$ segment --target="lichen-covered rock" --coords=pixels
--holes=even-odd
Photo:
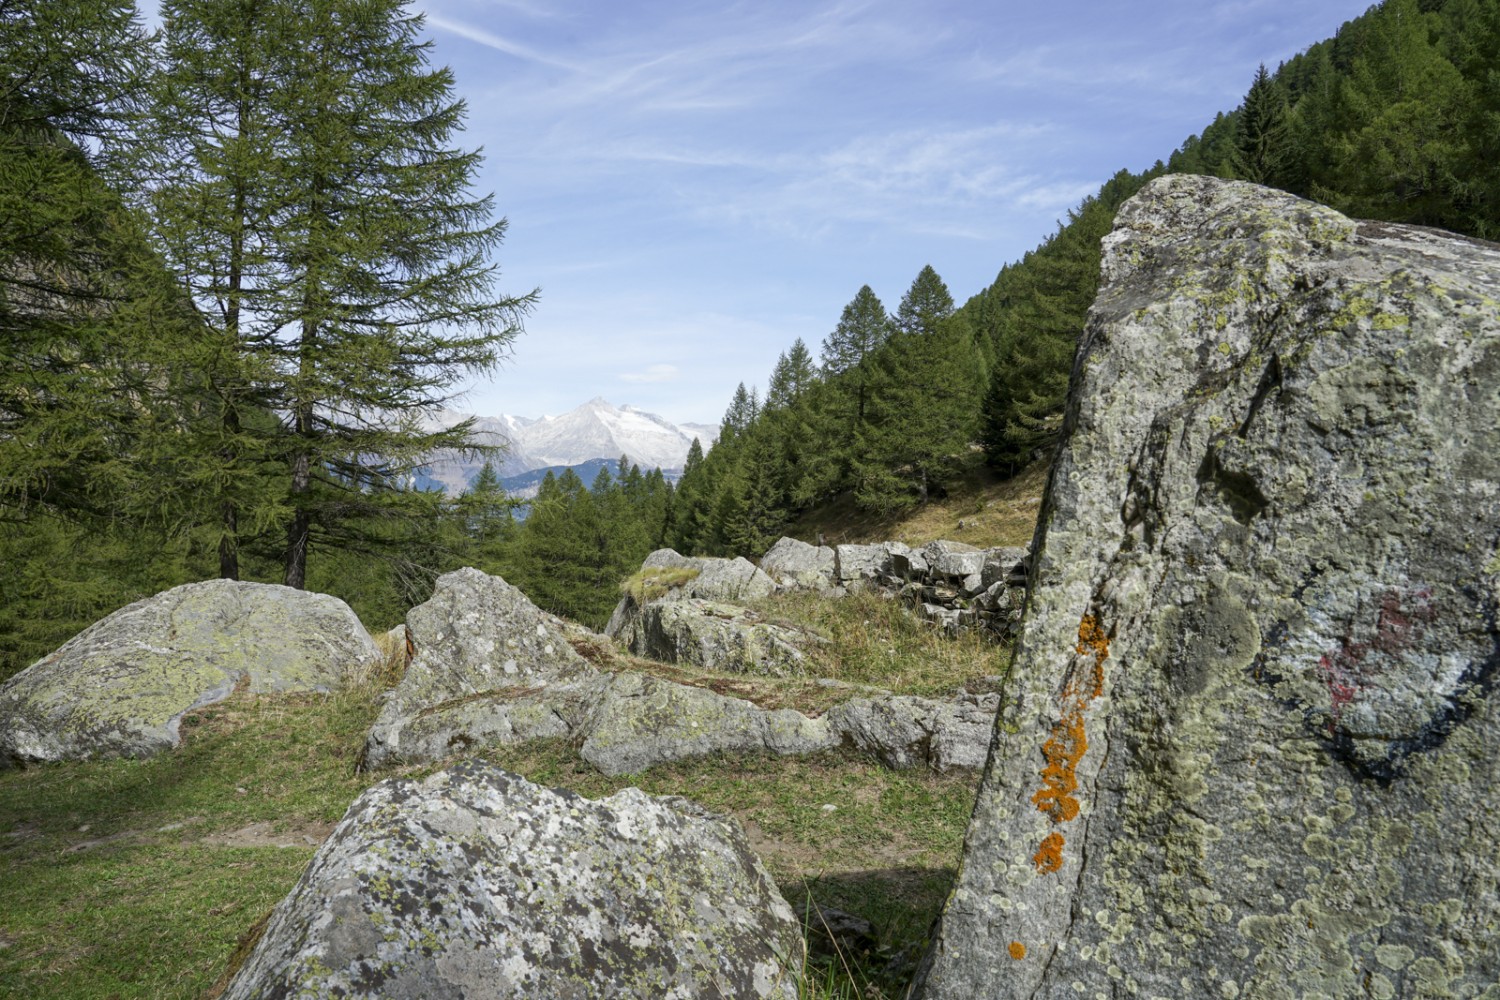
[[[453,753],[475,743],[561,734],[567,718],[561,717],[577,692],[570,689],[565,699],[534,697],[540,690],[553,685],[585,684],[598,673],[568,644],[561,621],[537,608],[523,593],[500,578],[467,568],[440,576],[431,599],[409,612],[406,625],[416,652],[400,683],[388,696],[366,742],[365,762],[379,767],[394,760],[432,760],[434,749],[451,743]],[[412,741],[405,739],[410,726]]]
[[[612,775],[638,772],[659,763],[727,751],[767,751],[780,754],[805,754],[832,747],[836,742],[825,719],[811,719],[791,709],[766,710],[748,702],[696,687],[677,684],[641,674],[615,674],[595,710],[595,714],[580,754],[601,772]]]
[[[838,583],[835,550],[827,546],[815,546],[787,536],[777,541],[761,560],[760,568],[774,579],[782,588],[795,589],[832,590]]]
[[[776,582],[746,558],[685,557],[670,549],[652,552],[643,562],[642,569],[681,567],[697,570],[696,576],[663,599],[693,598],[722,601],[743,601],[768,596],[776,590]]]
[[[825,716],[834,734],[848,747],[872,755],[890,768],[903,769],[925,766],[941,774],[953,768],[980,768],[985,762],[999,705],[998,694],[962,695],[942,701],[912,696],[889,695],[870,699],[855,699],[833,707]]]
[[[443,700],[400,717],[395,724],[373,727],[366,744],[364,766],[374,768],[398,763],[426,763],[465,754],[488,746],[509,745],[537,739],[571,737],[592,719],[597,705],[610,680],[610,675],[595,675],[564,682],[483,690],[472,695]]]
[[[983,588],[988,589],[1000,583],[1015,587],[1024,587],[1026,575],[1026,564],[1028,549],[1019,547],[997,547],[984,550],[984,557],[981,573]]]
[[[957,581],[980,574],[985,564],[986,552],[968,544],[939,539],[924,546],[923,551],[931,575]]]
[[[638,598],[628,593],[618,602],[604,631],[605,636],[618,639],[634,626],[643,608],[656,604],[693,599],[720,602],[742,602],[768,596],[778,588],[775,580],[742,556],[731,559],[683,556],[671,549],[662,549],[651,552],[641,564],[642,577],[650,577],[653,571],[686,570],[691,572],[684,581],[658,594]]]
[[[801,673],[805,657],[801,647],[825,641],[810,632],[768,623],[756,613],[735,605],[699,599],[683,599],[648,604],[629,620],[616,636],[633,654],[662,662],[687,664],[731,672],[774,675]]]
[[[1500,247],[1413,228],[1353,222],[1327,209],[1247,184],[1168,176],[1125,205],[1104,247],[1103,283],[1088,322],[1042,518],[1030,603],[957,883],[917,986],[918,997],[1500,997],[1500,625]]]
[[[736,826],[682,799],[655,799],[633,788],[595,802],[566,791],[545,789],[477,761],[439,772],[420,783],[398,779],[373,786],[354,803],[290,894],[276,907],[258,944],[224,994],[225,1000],[336,996],[388,1000],[523,1000],[702,998],[795,998],[803,954],[800,925]]]
[[[215,580],[181,586],[128,606],[99,621],[0,686],[0,766],[7,761],[33,762],[119,756],[144,757],[177,745],[179,720],[189,711],[226,698],[240,683],[253,693],[333,690],[343,678],[370,670],[381,658],[374,642],[348,606],[336,598],[273,585]]]

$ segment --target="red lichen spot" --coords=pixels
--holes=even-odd
[[[1008,947],[1009,956],[1013,959],[1019,961],[1025,958],[1027,951],[1026,947],[1022,942],[1011,941]]]
[[[1065,838],[1059,833],[1054,831],[1045,838],[1032,859],[1039,874],[1046,874],[1055,872],[1062,867],[1063,861],[1062,850],[1065,844]]]

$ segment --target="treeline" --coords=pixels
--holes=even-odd
[[[1360,217],[1437,226],[1484,238],[1500,238],[1500,4],[1492,0],[1387,0],[1272,72],[1260,66],[1241,105],[1184,142],[1168,159],[1140,172],[1121,171],[1077,207],[1040,246],[1001,270],[993,284],[956,309],[930,266],[920,274],[891,318],[867,286],[848,304],[816,361],[800,339],[785,352],[772,373],[764,402],[741,385],[729,409],[720,442],[706,458],[691,464],[680,485],[672,540],[683,551],[756,554],[806,508],[843,492],[873,512],[919,504],[951,482],[978,448],[987,464],[1007,475],[1046,455],[1057,440],[1074,353],[1099,281],[1100,243],[1120,206],[1151,179],[1169,172],[1206,174],[1278,187]]]
[[[1009,473],[1048,453],[1056,441],[1074,351],[1098,283],[1099,244],[1120,205],[1150,179],[1172,170],[1268,183],[1361,217],[1439,226],[1484,238],[1500,238],[1500,4],[1492,0],[1387,0],[1274,71],[1258,71],[1243,101],[1147,171],[1121,171],[1072,211],[1051,235],[959,308],[933,268],[924,268],[893,312],[862,287],[817,349],[795,341],[770,373],[765,394],[739,387],[711,452],[695,449],[676,489],[655,475],[623,473],[586,486],[575,476],[554,477],[519,523],[492,482],[453,499],[403,488],[424,451],[462,445],[467,428],[427,434],[419,417],[463,377],[495,363],[532,300],[498,294],[488,259],[505,226],[468,187],[476,157],[449,144],[464,115],[446,71],[429,67],[420,23],[395,0],[168,0],[159,38],[143,34],[131,5],[113,0],[34,0],[0,6],[0,578],[0,676],[27,663],[106,611],[175,583],[219,574],[303,585],[344,596],[371,625],[394,621],[429,591],[432,575],[462,560],[504,573],[552,608],[597,623],[615,598],[614,583],[659,543],[687,552],[758,555],[803,511],[842,494],[877,512],[919,504],[941,492],[973,460]]]
[[[108,610],[172,584],[213,575],[278,581],[366,598],[364,610],[384,614],[419,598],[430,577],[428,522],[444,513],[443,499],[404,488],[413,470],[433,448],[466,448],[468,426],[433,431],[421,418],[466,380],[500,361],[533,297],[500,294],[490,255],[505,231],[489,200],[470,191],[479,156],[452,144],[466,113],[447,70],[430,66],[421,21],[399,0],[164,0],[161,32],[146,34],[133,4],[119,0],[28,0],[0,4],[0,648],[7,670]]]

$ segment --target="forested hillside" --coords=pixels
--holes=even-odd
[[[658,544],[697,554],[760,554],[799,514],[841,495],[881,514],[927,503],[979,460],[1008,475],[1047,455],[1056,438],[1076,344],[1098,283],[1099,245],[1121,203],[1166,171],[1204,173],[1273,185],[1362,217],[1438,226],[1485,238],[1500,238],[1500,4],[1492,0],[1387,0],[1279,68],[1249,72],[1246,97],[1149,169],[1116,173],[1037,246],[960,306],[932,266],[923,267],[892,311],[867,287],[858,289],[821,344],[790,343],[760,391],[742,385],[730,402],[716,447],[692,452],[680,483],[628,467],[588,485],[568,474],[548,481],[520,523],[491,473],[460,498],[402,488],[424,450],[462,446],[467,428],[421,434],[413,417],[446,397],[462,375],[493,366],[533,300],[496,291],[490,255],[505,230],[486,199],[468,192],[477,154],[451,146],[464,114],[446,71],[428,67],[419,23],[390,0],[322,0],[316,16],[360,26],[337,52],[319,48],[325,30],[268,5],[170,1],[161,38],[147,38],[128,4],[49,0],[0,9],[0,517],[0,678],[14,672],[108,610],[176,583],[217,575],[283,581],[340,595],[376,628],[424,597],[435,574],[466,563],[506,575],[547,607],[599,625],[615,598],[615,583]]]

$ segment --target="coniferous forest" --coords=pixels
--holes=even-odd
[[[1419,224],[1500,240],[1500,4],[1492,0],[1387,0],[1283,65],[1250,73],[1244,98],[1147,170],[1116,173],[1032,250],[960,306],[933,267],[923,266],[893,310],[860,287],[819,345],[792,342],[759,389],[738,387],[711,451],[695,446],[678,483],[626,463],[586,484],[572,471],[547,479],[521,519],[490,468],[460,497],[408,488],[425,453],[466,445],[467,426],[431,433],[417,418],[505,355],[535,297],[503,293],[492,257],[506,229],[489,200],[470,191],[478,156],[456,144],[464,112],[448,72],[430,64],[420,19],[395,0],[169,0],[158,37],[145,34],[132,5],[111,0],[0,0],[0,567],[0,680],[111,610],[176,584],[222,574],[336,593],[376,628],[427,597],[434,575],[465,564],[500,573],[544,606],[600,626],[622,579],[661,544],[686,553],[760,555],[801,513],[841,496],[882,514],[924,504],[978,460],[1007,475],[1046,458],[1056,440],[1076,344],[1097,287],[1101,240],[1121,203],[1164,172],[1202,173],[1276,186],[1358,217]]]

